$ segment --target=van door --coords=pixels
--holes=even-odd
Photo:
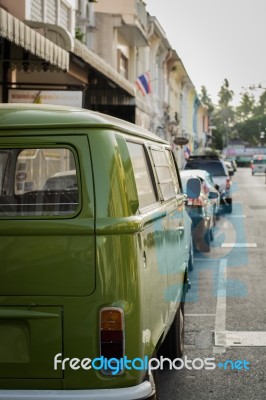
[[[55,136],[50,130],[42,135],[29,136],[28,132],[20,132],[19,137],[11,134],[0,139],[0,260],[0,340],[2,344],[0,351],[0,378],[32,379],[63,378],[62,370],[53,370],[52,363],[54,355],[65,351],[64,324],[72,324],[67,319],[66,305],[78,297],[91,295],[95,288],[95,246],[93,190],[88,141],[87,136],[69,135]]]

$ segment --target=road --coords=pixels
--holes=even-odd
[[[200,360],[194,361],[194,366],[201,369],[162,370],[159,374],[159,400],[185,399],[190,400],[222,399],[256,400],[266,398],[266,245],[266,190],[265,177],[261,175],[252,176],[248,168],[239,168],[233,178],[233,213],[223,215],[217,223],[215,230],[215,236],[210,254],[195,253],[194,269],[190,275],[192,287],[188,294],[185,309],[185,356],[190,360],[212,358],[216,368],[208,371]]]

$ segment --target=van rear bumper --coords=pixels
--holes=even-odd
[[[156,392],[149,381],[145,381],[139,385],[133,387],[113,389],[105,389],[83,390],[0,390],[0,400],[120,400],[128,400],[147,399]]]

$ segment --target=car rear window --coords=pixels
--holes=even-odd
[[[203,161],[194,160],[192,161],[188,161],[186,165],[185,164],[185,169],[201,169],[205,170],[210,173],[211,176],[225,176],[226,174],[225,170],[222,164],[222,163],[215,161],[207,161],[201,160]]]
[[[266,159],[254,159],[253,162],[253,164],[266,164]]]
[[[72,150],[67,148],[2,148],[0,151],[0,217],[13,216],[57,216],[75,213],[78,207],[78,186],[74,154]]]

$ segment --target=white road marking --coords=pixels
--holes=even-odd
[[[216,310],[215,321],[214,342],[216,347],[219,347],[219,349],[215,348],[215,353],[221,353],[225,352],[226,342],[226,334],[225,330],[226,318],[226,274],[227,260],[223,258],[220,262],[218,274],[218,282],[217,299]]]
[[[234,248],[232,247],[241,248],[257,248],[257,243],[222,243],[221,246],[223,248]]]
[[[266,332],[264,331],[226,331],[226,347],[265,347],[266,345]]]
[[[227,217],[231,219],[232,218],[247,218],[247,216],[245,215],[230,215],[230,217]]]
[[[217,314],[185,314],[186,317],[197,317],[197,316],[201,317],[204,316],[202,317],[209,316],[214,316]]]

